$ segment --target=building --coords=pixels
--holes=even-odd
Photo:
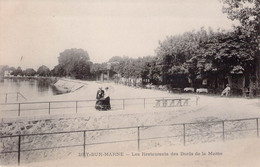
[[[10,74],[14,71],[10,70],[5,70],[4,73],[4,77],[11,77],[14,76]]]

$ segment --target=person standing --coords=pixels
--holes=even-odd
[[[110,92],[109,87],[106,87],[104,92],[105,104],[104,102],[105,108],[106,110],[110,110],[111,109],[110,98]]]

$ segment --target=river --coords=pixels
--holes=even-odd
[[[21,94],[18,95],[19,101],[23,99],[22,95],[27,99],[36,99],[40,97],[49,97],[54,96],[61,93],[53,86],[54,81],[50,79],[42,78],[37,79],[19,78],[12,78],[8,79],[1,79],[0,82],[0,86],[1,102],[6,101],[6,93],[7,95],[7,101],[9,102],[13,102],[17,101],[17,96],[16,92],[22,93]]]

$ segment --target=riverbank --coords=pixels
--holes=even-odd
[[[6,77],[1,77],[0,79],[19,79],[23,80],[24,78],[24,80],[33,79],[39,79],[39,80],[43,79],[51,81],[54,83],[56,82],[61,78],[57,77],[51,77],[37,76],[4,76]]]
[[[61,92],[61,94],[66,93],[68,93],[76,91],[82,88],[87,85],[86,83],[82,83],[78,81],[74,81],[65,79],[59,79],[54,85],[57,90]]]

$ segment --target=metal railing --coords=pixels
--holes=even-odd
[[[1,154],[7,155],[11,153],[17,153],[17,164],[20,165],[21,163],[21,153],[23,152],[44,150],[57,149],[73,147],[82,147],[82,154],[85,158],[86,154],[86,146],[91,145],[108,144],[124,142],[136,142],[136,148],[139,152],[141,149],[141,142],[149,140],[159,140],[173,138],[178,138],[182,140],[182,144],[185,146],[188,142],[193,143],[187,139],[189,138],[193,139],[197,136],[208,137],[207,140],[214,134],[220,134],[220,140],[225,141],[229,139],[227,136],[236,133],[254,132],[253,135],[259,138],[259,127],[258,123],[260,118],[248,118],[246,119],[227,120],[219,121],[201,122],[193,123],[189,123],[169,124],[161,125],[139,126],[130,127],[112,128],[104,129],[82,130],[75,131],[57,132],[45,133],[31,134],[27,134],[4,136],[0,136],[1,140],[5,138],[17,138],[17,150],[5,150],[0,153]],[[67,134],[71,135],[76,133],[81,134],[76,137],[82,136],[83,140],[82,143],[80,143],[69,145],[65,145],[50,147],[41,147],[30,149],[21,149],[22,144],[27,143],[21,141],[26,139],[26,137],[39,136],[48,136],[62,134]],[[91,142],[87,143],[88,139],[86,138],[86,134],[91,132],[106,131],[111,131],[106,134],[109,135],[112,131],[127,130],[131,129],[135,129],[136,133],[131,133],[136,136],[132,138],[128,138],[121,140],[117,140],[98,142]],[[179,127],[172,131],[167,133],[167,135],[151,136],[150,130],[145,134],[146,130],[150,128],[158,128],[169,127]],[[40,146],[45,145],[43,140],[40,137],[36,142],[34,138],[34,141],[32,146],[37,145],[37,142]],[[204,129],[208,129],[205,132],[196,133],[196,131],[200,131]],[[57,137],[52,140],[57,142]],[[255,127],[247,127],[251,124],[251,125]],[[214,131],[218,126],[218,130]],[[169,135],[170,132],[173,135]],[[199,137],[198,140],[202,140]],[[213,130],[208,130],[211,128]],[[156,132],[152,134],[157,134]],[[203,126],[200,128],[198,127]]]
[[[0,103],[0,109],[1,107],[0,113],[1,111],[3,116],[5,111],[8,114],[12,113],[13,116],[17,116],[26,115],[30,111],[35,112],[32,114],[36,114],[37,110],[40,114],[40,109],[42,114],[49,115],[53,113],[58,113],[58,110],[62,110],[60,114],[64,114],[67,112],[66,111],[70,113],[78,113],[80,109],[90,108],[88,109],[91,110],[95,110],[95,108],[96,100],[77,100],[75,101],[52,101],[34,102],[30,102],[8,103]],[[139,109],[144,108],[155,107],[158,102],[158,100],[156,103],[156,99],[168,99],[181,100],[186,99],[188,98],[160,97],[154,97],[152,98],[134,98],[116,99],[112,99],[110,100],[112,108],[112,110],[124,110],[127,108],[134,108],[134,107]],[[198,105],[198,98],[192,100],[191,101],[189,97],[189,104],[179,105],[179,107],[191,105]],[[81,112],[86,112],[86,110],[85,110]]]
[[[12,99],[16,99],[13,101],[19,101],[19,98],[22,98],[23,100],[27,100],[27,98],[19,92],[9,92],[7,93],[0,93],[0,95],[3,99],[4,97],[4,102],[7,103],[10,101],[10,97]],[[9,101],[8,99],[9,97]]]

